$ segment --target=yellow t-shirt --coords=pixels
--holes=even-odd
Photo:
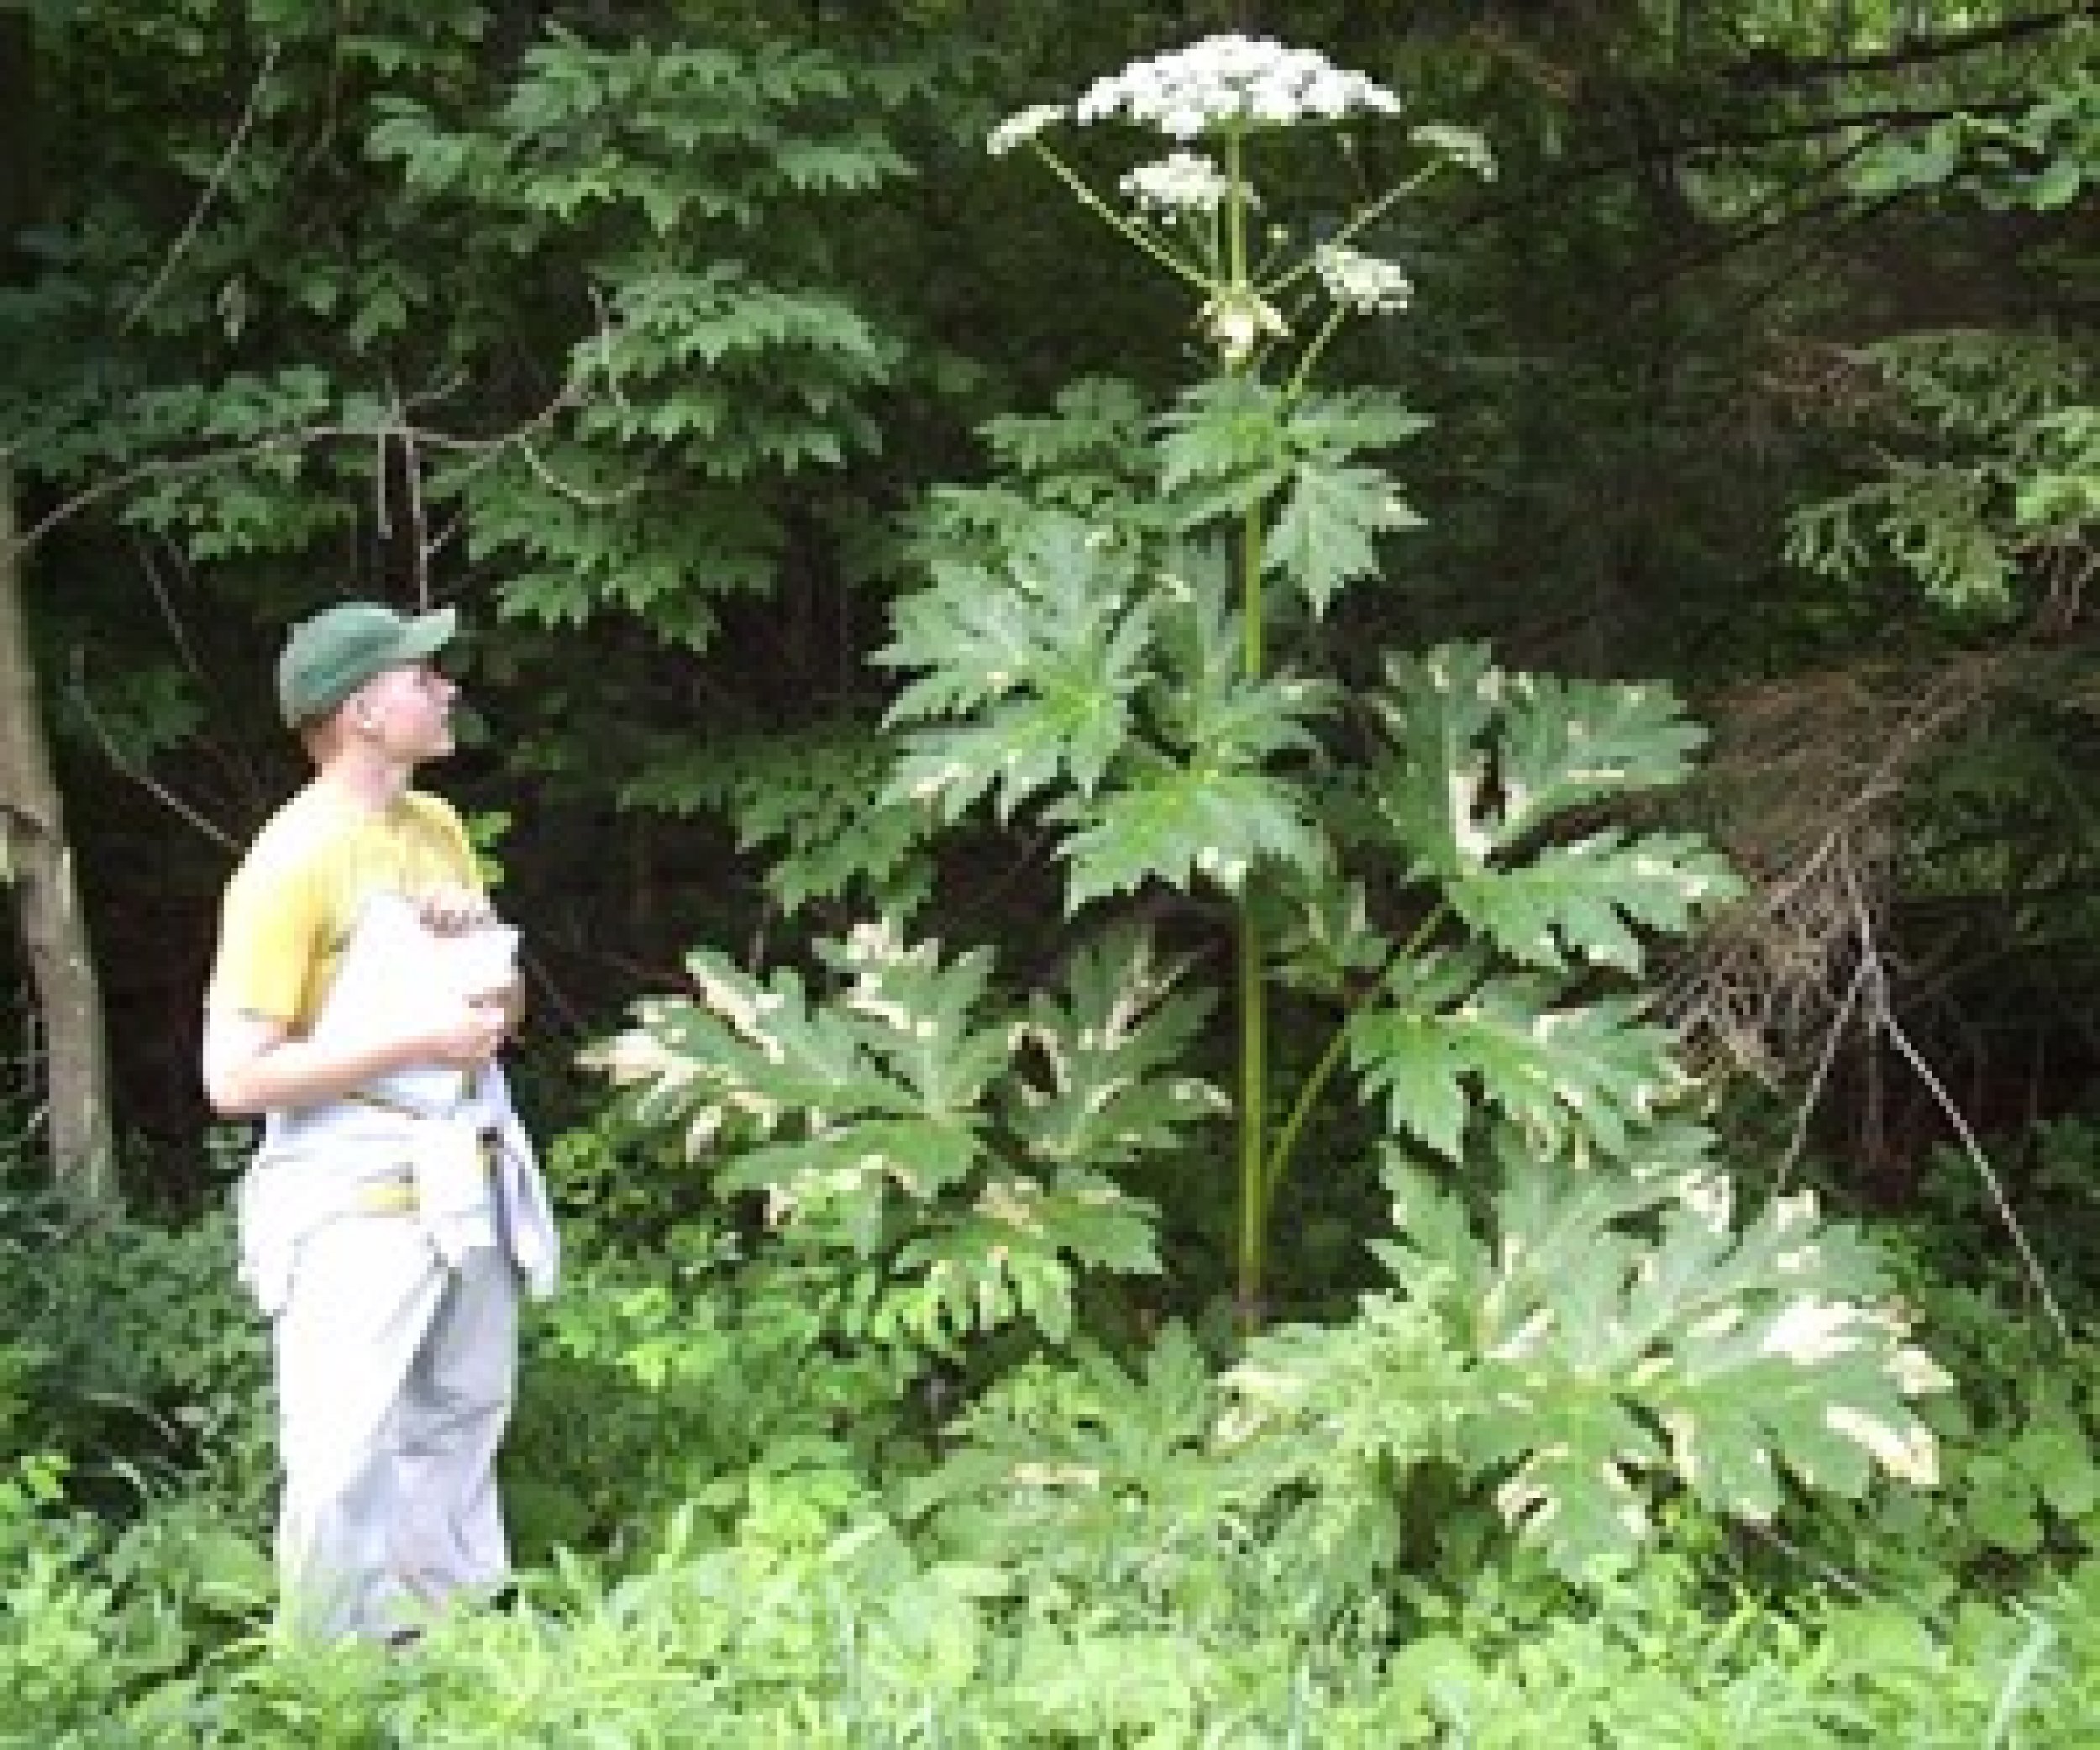
[[[218,943],[206,1002],[213,1008],[244,1012],[287,1022],[295,1034],[307,1031],[334,976],[343,949],[367,898],[382,890],[412,896],[441,887],[482,888],[474,855],[461,822],[449,804],[433,795],[408,791],[382,813],[365,810],[311,785],[291,797],[261,829],[227,886],[221,908]]]

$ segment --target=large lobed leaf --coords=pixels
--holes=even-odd
[[[1246,1489],[1237,1467],[1220,1461],[1210,1440],[1221,1395],[1210,1364],[1184,1325],[1168,1324],[1132,1369],[1081,1336],[1066,1357],[1034,1358],[1002,1375],[956,1417],[939,1464],[903,1489],[900,1505],[907,1516],[927,1519],[934,1538],[951,1550],[997,1548],[1052,1574],[1077,1577],[1125,1569],[1135,1584],[1173,1588],[1183,1563],[1210,1548]]]
[[[1637,972],[1641,964],[1641,930],[1681,932],[1696,907],[1733,896],[1739,885],[1723,859],[1704,842],[1684,834],[1591,829],[1562,843],[1543,843],[1546,830],[1577,811],[1681,780],[1704,733],[1684,717],[1671,690],[1659,685],[1567,681],[1504,672],[1492,665],[1483,646],[1457,644],[1389,661],[1386,686],[1373,701],[1393,741],[1378,780],[1381,807],[1415,875],[1437,882],[1457,915],[1515,959],[1547,969],[1585,961]]]
[[[1683,1086],[1669,1031],[1641,1020],[1640,1001],[1626,996],[1573,997],[1555,980],[1529,975],[1478,978],[1474,958],[1402,957],[1388,975],[1383,1000],[1359,1009],[1347,1022],[1350,1058],[1368,1094],[1384,1096],[1393,1126],[1448,1159],[1462,1158],[1475,1111],[1487,1111],[1515,1124],[1533,1147],[1545,1154],[1621,1154],[1630,1134]]]
[[[1236,892],[1255,862],[1268,858],[1308,872],[1326,866],[1327,846],[1310,812],[1304,787],[1278,766],[1284,755],[1311,754],[1317,746],[1313,724],[1331,705],[1332,687],[1287,675],[1252,677],[1243,672],[1240,619],[1226,607],[1226,574],[1213,554],[1190,551],[1162,578],[1162,602],[1154,613],[1158,656],[1166,681],[1149,716],[1157,742],[1123,761],[1099,795],[1065,799],[1052,813],[1071,829],[1058,849],[1068,865],[1068,905],[1074,911],[1094,899],[1159,882],[1186,891],[1201,876]]]
[[[869,926],[817,951],[835,977],[828,996],[814,999],[790,970],[762,981],[706,950],[688,960],[695,994],[643,1004],[636,1025],[592,1055],[629,1093],[643,1122],[684,1127],[690,1153],[719,1156],[718,1188],[762,1196],[769,1222],[861,1259],[863,1292],[853,1330],[945,1350],[969,1331],[1026,1316],[1056,1340],[1068,1332],[1076,1271],[1157,1271],[1151,1206],[1125,1194],[1104,1171],[1167,1146],[1224,1104],[1215,1090],[1173,1069],[1208,1002],[1177,991],[1181,968],[1159,959],[1142,930],[1125,926],[1076,954],[1063,997],[1041,991],[1018,1013],[994,990],[988,953],[943,958],[937,943],[907,944],[887,927]]]
[[[1657,1479],[1667,1476],[1721,1512],[1762,1521],[1778,1508],[1782,1472],[1812,1487],[1857,1495],[1877,1470],[1923,1486],[1936,1477],[1934,1438],[1908,1400],[1948,1383],[1929,1359],[1906,1343],[1877,1259],[1849,1229],[1819,1222],[1811,1196],[1780,1199],[1740,1229],[1732,1221],[1728,1181],[1666,1133],[1667,1170],[1572,1171],[1518,1146],[1504,1149],[1504,1185],[1483,1232],[1452,1195],[1412,1166],[1389,1167],[1399,1243],[1378,1248],[1399,1279],[1439,1291],[1453,1339],[1473,1360],[1456,1444],[1466,1463],[1504,1479],[1497,1499],[1506,1516],[1567,1574],[1628,1554],[1649,1532],[1647,1500]]]
[[[1131,598],[1127,562],[1095,538],[1089,523],[1058,512],[1032,518],[998,569],[952,564],[937,566],[933,585],[898,604],[892,639],[874,658],[890,667],[920,671],[890,707],[888,723],[912,725],[883,800],[931,804],[951,819],[995,791],[1002,817],[1040,791],[1064,782],[1084,794],[1094,790],[1129,736],[1132,699],[1147,678],[1149,633],[1145,606]]]
[[[1236,892],[1257,860],[1270,856],[1301,867],[1317,866],[1325,853],[1296,787],[1257,770],[1236,770],[1197,761],[1150,770],[1122,786],[1082,803],[1070,802],[1057,810],[1057,818],[1075,828],[1061,843],[1058,854],[1068,862],[1067,895],[1070,910],[1117,892],[1135,892],[1153,880],[1187,891],[1200,875]]]
[[[1638,975],[1644,963],[1641,930],[1680,935],[1689,928],[1695,908],[1736,894],[1740,886],[1723,858],[1701,840],[1684,834],[1649,833],[1636,839],[1613,829],[1542,849],[1520,864],[1470,870],[1445,885],[1453,910],[1509,955],[1530,964],[1556,969],[1582,959]]]
[[[1176,1143],[1185,1127],[1221,1111],[1228,1103],[1215,1086],[1177,1069],[1213,1005],[1210,992],[1178,991],[1184,966],[1160,959],[1146,932],[1126,921],[1075,954],[1064,998],[1046,990],[1034,992],[1017,1036],[1023,1074],[1013,1080],[1005,1122],[1030,1159],[1053,1165],[1117,1166]]]
[[[1151,1275],[1159,1273],[1152,1206],[1124,1193],[1104,1175],[1073,1168],[1048,1183],[1024,1174],[993,1180],[966,1211],[944,1213],[900,1249],[896,1267],[915,1279],[891,1292],[869,1325],[873,1334],[887,1339],[901,1334],[932,1350],[948,1352],[974,1329],[990,1329],[1025,1314],[1052,1343],[1066,1342],[1073,1329],[1074,1266]]]
[[[1421,519],[1404,501],[1389,474],[1361,458],[1415,434],[1428,423],[1389,394],[1368,391],[1339,396],[1309,396],[1252,378],[1235,376],[1206,381],[1184,391],[1163,421],[1161,485],[1184,530],[1198,528],[1274,505],[1275,517],[1263,533],[1264,568],[1294,586],[1316,614],[1322,613],[1342,586],[1378,573],[1377,538],[1385,532],[1419,526]]]
[[[1294,468],[1280,512],[1268,537],[1268,562],[1298,585],[1316,615],[1324,612],[1344,585],[1378,574],[1377,535],[1383,532],[1420,526],[1422,519],[1400,497],[1389,475],[1361,465],[1334,465],[1307,460]]]

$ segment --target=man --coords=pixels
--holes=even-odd
[[[432,664],[455,630],[451,610],[407,617],[372,602],[344,602],[293,628],[277,665],[278,702],[312,761],[311,780],[265,824],[227,886],[206,1008],[202,1069],[207,1096],[221,1114],[265,1117],[262,1143],[240,1186],[243,1274],[272,1322],[282,1492],[277,1548],[284,1620],[301,1632],[402,1640],[447,1600],[498,1585],[508,1563],[492,1468],[513,1395],[519,1272],[541,1293],[552,1285],[554,1239],[531,1148],[509,1103],[496,1055],[519,1009],[510,932],[494,920],[460,819],[445,801],[410,787],[418,766],[451,752],[457,686]]]

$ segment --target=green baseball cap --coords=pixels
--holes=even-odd
[[[295,728],[325,716],[368,681],[389,668],[427,660],[452,639],[456,628],[456,612],[449,607],[409,617],[376,602],[352,601],[336,604],[293,627],[278,660],[276,679],[279,703],[285,723]]]

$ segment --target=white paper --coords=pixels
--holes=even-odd
[[[470,998],[491,996],[507,988],[515,979],[518,931],[496,922],[463,933],[442,934],[428,928],[406,896],[380,892],[367,901],[343,951],[335,978],[312,1029],[315,1041],[351,1047],[398,1034],[428,1020],[441,1008]],[[466,1090],[466,1077],[459,1069],[435,1064],[407,1068],[372,1081],[370,1092],[430,1113],[455,1107]]]

